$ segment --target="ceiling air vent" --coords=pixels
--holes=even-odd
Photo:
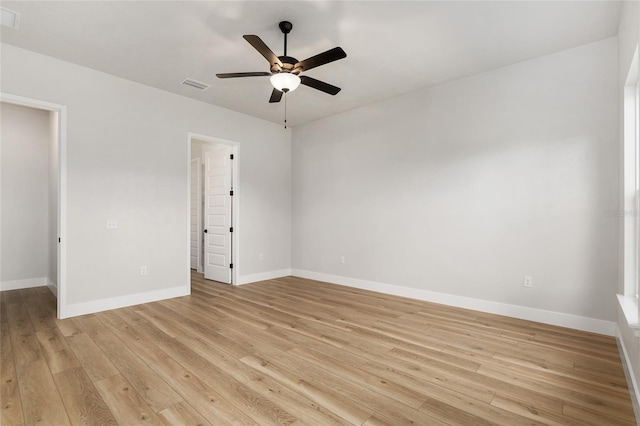
[[[183,81],[182,82],[183,85],[189,86],[195,88],[199,90],[206,90],[211,87],[210,85],[193,79],[188,78]]]
[[[18,29],[20,21],[20,13],[1,6],[0,11],[1,25],[10,28],[14,29]]]

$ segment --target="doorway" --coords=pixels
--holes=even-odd
[[[239,200],[237,175],[238,165],[238,144],[236,143],[202,135],[189,134],[188,142],[189,150],[189,206],[188,243],[189,271],[195,271],[203,274],[205,279],[227,284],[236,284],[237,256],[238,208]]]
[[[57,317],[63,319],[66,302],[66,106],[8,94],[0,93],[0,101],[3,109],[2,180],[2,265],[1,289],[5,290],[47,285],[57,299]]]

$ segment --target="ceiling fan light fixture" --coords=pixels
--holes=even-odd
[[[272,85],[276,89],[282,92],[289,92],[295,90],[300,84],[301,80],[298,75],[286,72],[282,72],[273,75],[270,79]]]

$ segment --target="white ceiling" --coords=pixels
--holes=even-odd
[[[303,86],[288,95],[288,121],[290,125],[301,124],[415,90],[611,37],[617,34],[620,6],[618,1],[475,1],[467,2],[445,1],[161,1],[69,1],[1,1],[3,6],[21,13],[19,30],[2,28],[1,41],[168,91],[279,123],[283,121],[284,103],[268,104],[271,88],[268,77],[218,80],[214,74],[225,72],[268,71],[268,62],[242,38],[242,34],[256,34],[278,55],[282,55],[283,39],[277,24],[282,20],[292,21],[294,28],[288,39],[288,54],[301,60],[339,45],[347,52],[348,58],[310,70],[307,75],[343,88],[337,96],[331,96]],[[203,92],[179,84],[188,77],[210,84],[211,88]]]

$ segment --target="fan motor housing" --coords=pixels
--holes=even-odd
[[[276,64],[271,65],[271,72],[274,73],[285,72],[289,72],[295,74],[299,74],[301,70],[293,67],[299,62],[296,58],[288,56],[279,56],[278,58],[282,64],[282,68]]]

